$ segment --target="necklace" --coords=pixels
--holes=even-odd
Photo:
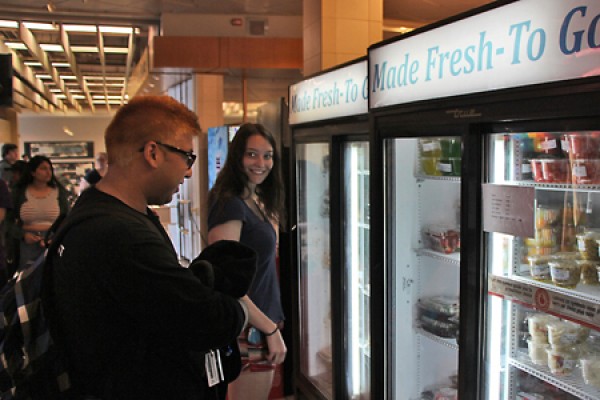
[[[267,220],[267,219],[262,206],[260,205],[255,196],[250,196],[249,198],[245,199],[245,201],[249,208],[259,217],[265,219],[263,220]]]

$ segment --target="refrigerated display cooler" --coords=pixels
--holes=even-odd
[[[290,108],[289,119],[292,131],[293,208],[297,279],[297,335],[294,348],[297,362],[296,385],[300,398],[331,399],[370,399],[370,312],[369,243],[370,234],[369,187],[369,153],[366,87],[367,81],[367,60],[363,58],[309,78],[290,87]]]
[[[600,286],[598,282],[598,238],[600,234],[600,19],[600,2],[593,0],[519,0],[494,3],[369,48],[369,104],[371,116],[371,207],[372,398],[405,400],[420,399],[600,399],[598,380],[600,364]],[[453,153],[451,143],[461,144]]]

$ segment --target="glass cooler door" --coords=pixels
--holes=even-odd
[[[600,132],[583,131],[494,133],[487,137],[485,164],[488,172],[483,187],[483,224],[489,295],[486,307],[484,388],[486,398],[496,400],[529,399],[600,399],[600,299],[598,242],[600,235]],[[496,132],[507,132],[500,126]]]
[[[297,195],[298,256],[300,288],[299,296],[300,340],[300,371],[321,393],[326,398],[333,399],[333,368],[331,324],[330,263],[330,218],[329,201],[330,149],[328,143],[296,144]]]
[[[344,320],[344,332],[346,332],[348,344],[345,349],[347,363],[346,370],[347,394],[346,398],[354,400],[369,400],[370,386],[370,321],[369,316],[370,294],[369,265],[369,239],[370,235],[369,208],[369,148],[367,142],[349,142],[344,144],[343,193],[344,199],[344,218],[343,222],[344,240],[344,270],[346,286],[345,295],[345,313],[348,317]]]
[[[386,139],[384,143],[385,158],[384,173],[386,250],[385,254],[388,286],[387,307],[390,320],[387,330],[392,370],[390,371],[391,399],[455,398],[457,394],[459,309],[460,235],[460,205],[461,141],[459,136]]]

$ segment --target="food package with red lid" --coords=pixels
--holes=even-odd
[[[441,253],[449,254],[460,250],[460,230],[439,225],[426,227],[423,231],[423,238],[425,247]]]

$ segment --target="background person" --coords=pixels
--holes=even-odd
[[[12,179],[12,171],[11,167],[19,158],[18,148],[16,144],[10,143],[5,143],[2,147],[2,159],[0,162],[0,178],[3,179],[9,186]]]
[[[22,160],[18,160],[13,163],[11,168],[12,174],[10,182],[8,182],[9,190],[11,190],[15,186],[27,169],[28,161]]]
[[[227,159],[209,195],[210,210],[208,220],[208,244],[225,239],[238,241],[255,250],[258,255],[256,276],[245,299],[249,305],[249,309],[255,313],[255,318],[250,319],[250,326],[239,340],[243,368],[239,378],[229,385],[228,394],[230,400],[258,400],[267,399],[272,385],[275,365],[284,361],[287,350],[279,329],[283,328],[284,317],[276,267],[277,227],[284,214],[284,190],[280,166],[280,159],[274,138],[262,125],[249,123],[241,126],[230,146]],[[246,344],[250,353],[259,352],[264,346],[268,352],[257,361],[252,357],[244,357]]]
[[[168,203],[184,179],[191,177],[194,160],[192,138],[201,132],[196,115],[180,103],[167,96],[139,96],[119,109],[104,134],[110,168],[100,182],[82,193],[63,225],[68,228],[57,252],[52,254],[53,276],[54,319],[50,318],[55,333],[67,343],[66,353],[72,386],[83,395],[104,400],[215,399],[217,394],[208,385],[205,363],[205,351],[228,345],[244,328],[246,317],[245,306],[236,298],[218,292],[195,276],[192,270],[180,266],[177,254],[158,218],[147,206]]]
[[[79,188],[80,195],[83,191],[99,182],[106,173],[108,166],[108,158],[106,152],[100,152],[96,155],[95,164],[95,168],[89,171],[80,179]]]
[[[27,262],[37,259],[44,251],[46,247],[44,240],[46,233],[59,216],[64,216],[69,212],[68,192],[56,179],[51,161],[45,156],[37,155],[32,158],[23,174],[12,190],[12,196],[13,208],[9,214],[7,222],[8,235],[12,239],[7,245],[12,247],[9,252],[12,260],[18,253],[18,268],[23,267]]]
[[[8,186],[1,178],[0,180],[0,231],[4,233],[5,231],[5,220],[7,212],[12,208],[12,203]],[[3,234],[0,239],[0,288],[4,285],[11,276],[10,272],[7,267],[6,254],[5,234]]]

